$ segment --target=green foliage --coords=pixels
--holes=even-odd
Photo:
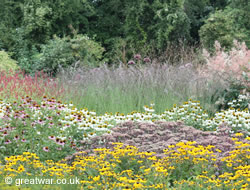
[[[153,22],[156,23],[154,27],[150,29],[155,33],[154,35],[156,38],[156,43],[159,49],[165,47],[168,41],[177,41],[180,39],[189,38],[189,32],[190,22],[185,12],[184,11],[184,1],[180,1],[172,0],[168,3],[160,3],[162,4],[156,3],[153,5],[155,9],[155,14]]]
[[[1,8],[2,12],[0,13],[2,20],[0,23],[2,23],[8,28],[23,28],[26,39],[31,43],[35,45],[45,43],[55,34],[62,36],[63,35],[70,34],[71,30],[67,27],[71,24],[76,28],[81,28],[80,32],[88,32],[88,17],[94,13],[94,11],[90,3],[86,0],[81,1],[77,0],[63,0],[50,1],[32,0],[6,1],[2,0],[3,2],[3,6]]]
[[[210,1],[208,0],[186,0],[184,3],[185,11],[190,21],[190,34],[192,38],[192,40],[196,41],[199,40],[199,36],[198,32],[200,28],[204,23],[204,21],[208,16],[209,13],[214,9],[211,5]]]
[[[71,24],[82,32],[88,32],[88,17],[94,13],[89,2],[86,0],[81,1],[77,0],[71,0],[65,1],[58,0],[54,1],[28,0],[9,1],[1,0],[0,17],[1,15],[0,28],[0,47],[3,48],[12,53],[12,57],[16,60],[22,69],[29,73],[34,73],[38,67],[37,66],[37,59],[41,51],[41,46],[43,46],[51,39],[54,34],[61,36],[65,34],[70,34],[71,30],[68,26]]]
[[[215,102],[216,106],[217,104],[218,110],[227,109],[230,107],[231,107],[229,103],[230,102],[234,101],[232,100],[237,100],[238,97],[245,88],[243,85],[238,84],[234,83],[236,84],[231,84],[228,89],[226,89],[220,94],[220,98]],[[247,108],[247,106],[244,101],[242,105],[240,107],[242,110],[246,108]]]
[[[245,77],[246,83],[242,83],[241,81],[235,80],[232,79],[228,88],[227,88],[222,91],[220,91],[219,96],[217,98],[215,103],[218,109],[218,111],[227,109],[231,107],[232,107],[231,101],[232,102],[235,103],[237,99],[237,104],[233,106],[234,108],[238,108],[242,110],[244,110],[246,107],[247,109],[250,102],[249,96],[245,99],[242,98],[241,101],[238,101],[239,100],[239,97],[249,94],[250,90],[249,84],[247,87],[247,83],[248,85],[250,81],[247,75]]]
[[[153,47],[159,53],[163,52],[169,42],[177,42],[181,39],[189,40],[190,38],[189,32],[190,28],[190,22],[188,17],[185,12],[183,0],[155,1],[140,0],[132,1],[115,1],[111,0],[109,1],[95,1],[94,6],[97,12],[90,20],[93,24],[92,25],[91,31],[96,34],[96,39],[102,43],[107,50],[106,57],[111,58],[110,52],[114,52],[116,55],[121,54],[122,63],[131,56],[133,50],[134,50],[143,54],[145,50],[145,46]],[[115,48],[119,52],[115,53]]]
[[[65,38],[53,37],[55,38],[51,40],[46,44],[41,46],[41,53],[37,55],[36,60],[37,58],[37,61],[35,65],[36,70],[42,70],[45,72],[51,73],[55,73],[60,65],[64,67],[65,67],[71,64],[75,61],[71,51],[69,42]]]
[[[71,34],[71,29],[67,26],[71,25],[79,31],[79,33],[84,34],[89,34],[92,32],[89,30],[90,26],[89,18],[95,14],[95,11],[93,7],[93,3],[88,0],[59,0],[49,1],[47,0],[43,2],[52,9],[52,14],[50,19],[52,28],[51,35],[57,34],[55,35],[61,36]]]
[[[249,14],[249,8],[246,10],[245,8],[239,7],[234,7],[228,6],[225,10],[221,10],[217,11],[213,14],[206,20],[204,25],[201,28],[199,32],[201,39],[201,40],[205,47],[209,49],[213,49],[213,45],[216,40],[219,41],[223,48],[224,47],[225,47],[229,49],[233,46],[233,40],[236,39],[239,41],[245,41],[248,47],[250,46],[250,36],[249,27],[250,23],[249,22],[250,18],[248,12]]]
[[[25,30],[22,28],[17,28],[11,32],[12,43],[13,43],[12,47],[9,48],[9,51],[13,53],[12,54],[13,59],[17,60],[18,64],[22,70],[23,70],[28,73],[34,73],[35,71],[34,64],[33,64],[35,60],[35,55],[38,54],[38,50],[36,46],[35,48],[35,45],[30,43],[30,42],[25,36]]]
[[[0,48],[2,48],[6,50],[7,50],[14,45],[11,33],[12,33],[12,30],[2,23],[0,21]]]
[[[75,35],[74,38],[70,39],[70,43],[73,54],[73,55],[77,61],[79,60],[86,66],[96,67],[96,66],[100,65],[102,59],[102,55],[104,51],[104,48],[98,43],[88,37],[89,36],[83,35]]]
[[[22,11],[23,11],[22,28],[24,29],[25,37],[27,37],[30,41],[30,43],[42,43],[46,42],[49,38],[51,27],[51,23],[50,18],[52,14],[52,9],[48,6],[45,4],[40,1],[42,0],[25,0],[24,3]]]
[[[188,44],[197,42],[201,36],[203,44],[207,47],[211,47],[215,40],[220,41],[222,45],[229,47],[233,38],[244,41],[249,46],[250,25],[249,10],[249,3],[245,0],[222,1],[208,0],[168,0],[164,1],[160,0],[136,0],[132,1],[116,0],[98,0],[94,1],[86,0],[56,0],[52,1],[44,0],[0,0],[0,47],[12,53],[12,58],[16,60],[26,71],[33,72],[36,58],[41,52],[41,48],[52,40],[54,35],[61,37],[71,35],[73,38],[71,26],[77,30],[78,34],[85,35],[92,37],[106,49],[104,56],[107,58],[109,63],[126,62],[136,53],[147,54],[149,49],[153,51],[157,56],[163,53],[169,44],[183,41]],[[85,57],[84,62],[92,62],[94,61]],[[209,19],[207,19],[210,13],[213,13]],[[77,39],[81,41],[84,39]]]
[[[79,61],[86,66],[86,65],[91,66],[97,66],[100,64],[104,50],[99,44],[84,35],[75,35],[74,38],[67,37],[61,38],[55,36],[54,39],[50,40],[47,44],[41,46],[41,53],[35,57],[35,70],[42,70],[48,73],[54,74],[58,71],[59,67],[65,68],[71,65],[77,61]]]
[[[16,61],[10,58],[7,52],[3,51],[0,51],[0,70],[18,70],[19,68],[19,67],[16,63]]]

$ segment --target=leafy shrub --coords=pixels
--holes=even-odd
[[[59,65],[65,67],[73,63],[75,60],[72,54],[72,52],[70,48],[70,44],[66,38],[60,38],[55,36],[54,39],[50,40],[47,44],[41,46],[41,53],[36,57],[37,61],[35,66],[36,70],[43,70],[44,72],[53,73],[57,70]]]
[[[102,57],[103,51],[104,53],[104,48],[98,43],[88,37],[88,36],[78,34],[80,35],[75,35],[75,37],[70,40],[70,42],[71,48],[73,52],[73,56],[74,56],[76,60],[79,60],[84,63],[82,64],[84,65],[96,67],[97,66],[101,63]]]
[[[17,60],[17,63],[21,69],[27,73],[35,73],[34,62],[35,62],[35,58],[38,53],[38,47],[31,43],[32,42],[28,40],[26,35],[25,33],[25,29],[22,27],[18,28],[15,28],[17,29],[10,31],[11,35],[11,42],[9,42],[14,44],[9,47],[9,52],[13,53],[12,54],[12,58],[15,60]]]
[[[212,50],[214,45],[215,41],[219,41],[222,46],[222,47],[226,47],[229,49],[234,46],[233,45],[233,40],[236,39],[240,41],[245,41],[248,47],[250,45],[249,41],[250,37],[250,32],[249,34],[248,30],[244,24],[241,24],[239,20],[238,21],[238,16],[244,14],[240,9],[233,9],[229,7],[222,11],[222,10],[217,11],[213,14],[206,20],[204,25],[201,28],[199,32],[201,40],[201,41],[207,49]]]
[[[35,66],[36,70],[43,70],[44,72],[51,73],[55,74],[58,70],[60,66],[65,68],[71,65],[77,61],[80,61],[82,64],[90,66],[97,66],[102,58],[102,54],[104,50],[99,44],[90,39],[84,35],[76,35],[72,39],[68,37],[60,38],[55,36],[54,39],[50,40],[47,44],[41,46],[41,53],[37,55],[36,60]]]
[[[16,61],[10,58],[7,52],[3,51],[0,51],[0,70],[11,70],[9,69],[14,70],[18,70],[19,68],[19,66],[18,66]]]

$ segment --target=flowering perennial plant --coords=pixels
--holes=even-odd
[[[137,148],[133,146],[126,146],[121,143],[115,143],[114,149],[99,148],[94,150],[96,154],[90,155],[84,152],[79,152],[72,163],[67,163],[63,160],[56,162],[49,160],[42,162],[36,154],[28,152],[24,152],[20,155],[15,156],[5,157],[4,163],[0,164],[0,176],[11,176],[13,179],[21,177],[38,176],[58,178],[68,178],[74,176],[80,178],[80,185],[75,189],[166,189],[170,188],[187,189],[247,189],[249,186],[249,156],[250,146],[249,137],[241,140],[247,141],[247,143],[234,139],[237,146],[229,155],[218,160],[216,156],[215,152],[220,151],[213,146],[197,146],[195,142],[181,142],[170,146],[164,150],[166,156],[162,158],[155,157],[154,152],[139,152]],[[2,185],[3,190],[6,186]],[[243,134],[239,134],[241,137]]]
[[[33,98],[41,98],[45,95],[59,97],[64,93],[65,93],[65,89],[57,83],[54,79],[50,78],[47,76],[42,72],[37,72],[34,77],[26,75],[24,72],[5,71],[1,71],[0,74],[0,97],[9,100],[18,100],[23,96],[29,95]]]
[[[111,128],[120,123],[128,121],[133,121],[140,122],[145,121],[153,123],[155,121],[175,121],[182,120],[186,124],[202,130],[220,130],[219,126],[223,123],[228,123],[232,128],[231,134],[243,130],[246,134],[250,134],[250,124],[249,126],[250,117],[248,109],[242,111],[232,108],[215,114],[215,118],[209,118],[207,114],[200,106],[199,102],[190,100],[179,107],[175,105],[172,110],[167,110],[160,115],[154,114],[153,103],[151,107],[145,106],[145,112],[140,113],[135,111],[130,114],[126,115],[118,113],[113,114],[107,113],[103,115],[97,116],[95,112],[87,109],[78,110],[71,104],[68,105],[54,99],[45,97],[40,104],[33,100],[28,96],[22,98],[21,103],[14,102],[12,103],[6,103],[0,100],[0,115],[1,119],[0,136],[1,150],[0,159],[3,159],[3,156],[10,156],[14,154],[20,154],[27,150],[34,152],[43,160],[48,159],[58,160],[70,153],[76,152],[81,141],[106,133],[109,133]]]
[[[247,47],[245,43],[240,43],[236,41],[234,41],[234,45],[235,47],[231,49],[228,53],[223,50],[220,45],[216,40],[215,45],[216,50],[215,55],[210,55],[205,49],[204,51],[204,55],[207,60],[207,65],[209,73],[210,72],[215,72],[220,75],[227,79],[231,78],[232,79],[236,80],[241,83],[247,85],[249,88],[250,70],[250,51]]]

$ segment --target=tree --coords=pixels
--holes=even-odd
[[[218,10],[214,13],[209,16],[205,23],[201,28],[199,32],[201,40],[205,47],[209,49],[213,49],[213,45],[216,40],[219,41],[222,46],[230,49],[233,45],[233,40],[235,39],[239,41],[245,41],[247,46],[250,47],[250,14],[249,16],[250,9],[250,5],[249,1],[243,0],[234,0],[223,10]]]

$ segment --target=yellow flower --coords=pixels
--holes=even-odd
[[[150,174],[149,173],[151,170],[151,168],[147,168],[149,169],[144,169],[144,171],[146,174]]]
[[[134,183],[133,186],[135,188],[143,188],[143,185],[141,183],[137,182],[138,183]]]
[[[171,166],[167,169],[172,169],[172,170],[176,168],[173,166]]]
[[[237,141],[239,139],[237,138],[232,138],[233,141]]]
[[[167,169],[165,169],[162,167],[158,167],[157,166],[156,171],[161,172],[167,172]]]
[[[248,183],[246,183],[242,185],[241,188],[245,188],[249,186]]]
[[[170,145],[167,147],[172,148],[176,147],[174,146],[176,145]]]
[[[20,165],[18,168],[18,172],[21,173],[21,172],[25,171],[25,169],[23,165]]]
[[[100,175],[96,176],[93,178],[93,182],[94,180],[95,182],[100,180],[100,176],[98,176]]]
[[[217,149],[216,150],[217,152],[221,152],[221,150]]]
[[[238,136],[243,136],[243,134],[241,133],[236,133],[235,136],[240,137]]]

